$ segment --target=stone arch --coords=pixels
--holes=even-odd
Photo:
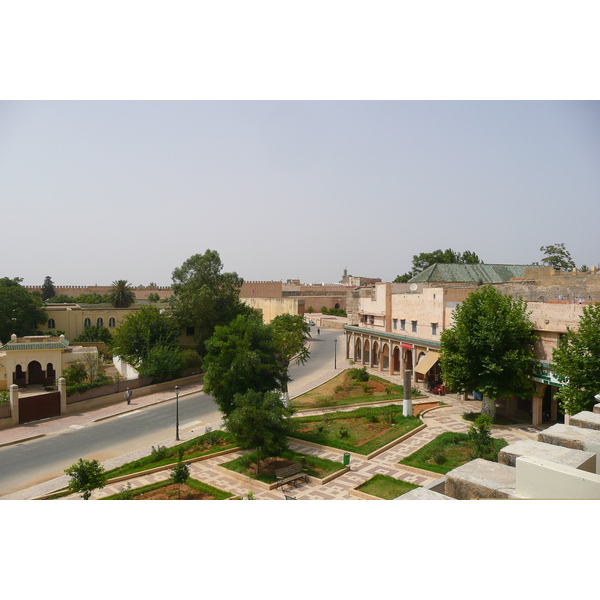
[[[369,364],[370,356],[370,341],[371,340],[367,339],[364,341],[363,354],[363,364]]]
[[[374,341],[372,347],[372,360],[371,365],[374,367],[379,365],[379,343],[376,341]]]
[[[354,356],[355,363],[361,360],[362,356],[361,352],[362,348],[362,341],[360,337],[357,337],[355,341]]]
[[[37,360],[33,360],[28,364],[27,371],[27,382],[32,385],[37,384],[44,384],[45,376],[42,366]]]
[[[395,374],[396,372],[400,372],[401,368],[400,366],[401,356],[401,350],[399,346],[395,346],[393,351],[392,362],[392,374]]]
[[[381,368],[384,370],[389,370],[389,366],[390,354],[389,345],[388,343],[384,343],[382,344],[381,353]]]

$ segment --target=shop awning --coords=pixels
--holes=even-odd
[[[403,342],[400,344],[402,348],[409,349],[413,350],[413,345],[411,344],[405,343]]]
[[[414,368],[414,371],[423,375],[426,375],[439,359],[439,352],[431,351],[426,354]]]

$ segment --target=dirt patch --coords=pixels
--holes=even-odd
[[[260,461],[260,467],[258,470],[256,463],[252,463],[247,470],[251,473],[256,475],[260,469],[260,473],[266,473],[275,476],[275,471],[293,465],[295,461],[280,458],[278,457],[269,457]]]
[[[158,489],[147,492],[133,497],[134,500],[210,500],[215,499],[212,495],[195,490],[191,488],[186,484],[181,484],[181,498],[179,498],[178,485],[176,484],[170,484]]]
[[[435,402],[423,404],[413,405],[413,416],[417,416],[420,412],[439,406],[439,404],[437,401]]]

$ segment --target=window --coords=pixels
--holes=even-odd
[[[406,321],[405,319],[401,319],[400,322],[400,329],[402,330],[406,330]]]
[[[48,324],[47,325],[48,329],[56,329],[55,320],[51,318],[51,319],[48,320]]]
[[[116,326],[116,322],[114,317],[111,317],[109,320],[109,327],[114,328]]]
[[[437,323],[433,323],[431,324],[432,332],[432,336],[436,336],[437,334]]]
[[[413,321],[411,322],[412,332],[414,333],[418,332],[417,331],[418,322],[417,321]]]
[[[96,323],[97,327],[102,327],[104,326],[104,322],[102,318],[98,318]]]
[[[393,329],[396,330],[397,330],[398,323],[398,319],[393,319]]]
[[[91,320],[88,318],[87,317],[84,321],[84,328],[87,328],[91,326]]]

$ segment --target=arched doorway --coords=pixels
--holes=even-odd
[[[48,363],[46,368],[45,385],[54,385],[55,383],[56,377],[56,373],[55,371],[52,363]]]
[[[355,344],[354,358],[355,362],[357,362],[361,360],[361,339],[357,337]]]
[[[31,361],[28,366],[28,375],[27,379],[28,384],[32,385],[37,384],[44,384],[45,373],[44,372],[41,365],[38,361]]]
[[[408,349],[404,349],[404,358],[405,370],[412,370],[413,366],[412,354],[412,350]]]
[[[377,341],[373,342],[372,357],[372,366],[374,367],[379,365],[379,355],[378,357],[379,351],[379,345]]]
[[[26,387],[26,375],[21,365],[17,363],[15,371],[13,374],[13,383],[17,385],[18,387],[22,388]]]
[[[387,343],[386,343],[382,345],[381,355],[382,369],[385,370],[389,370],[389,347]]]
[[[393,352],[393,370],[392,374],[394,374],[400,371],[400,348],[396,346]]]
[[[364,357],[363,364],[369,364],[370,356],[370,343],[368,339],[364,341]]]

